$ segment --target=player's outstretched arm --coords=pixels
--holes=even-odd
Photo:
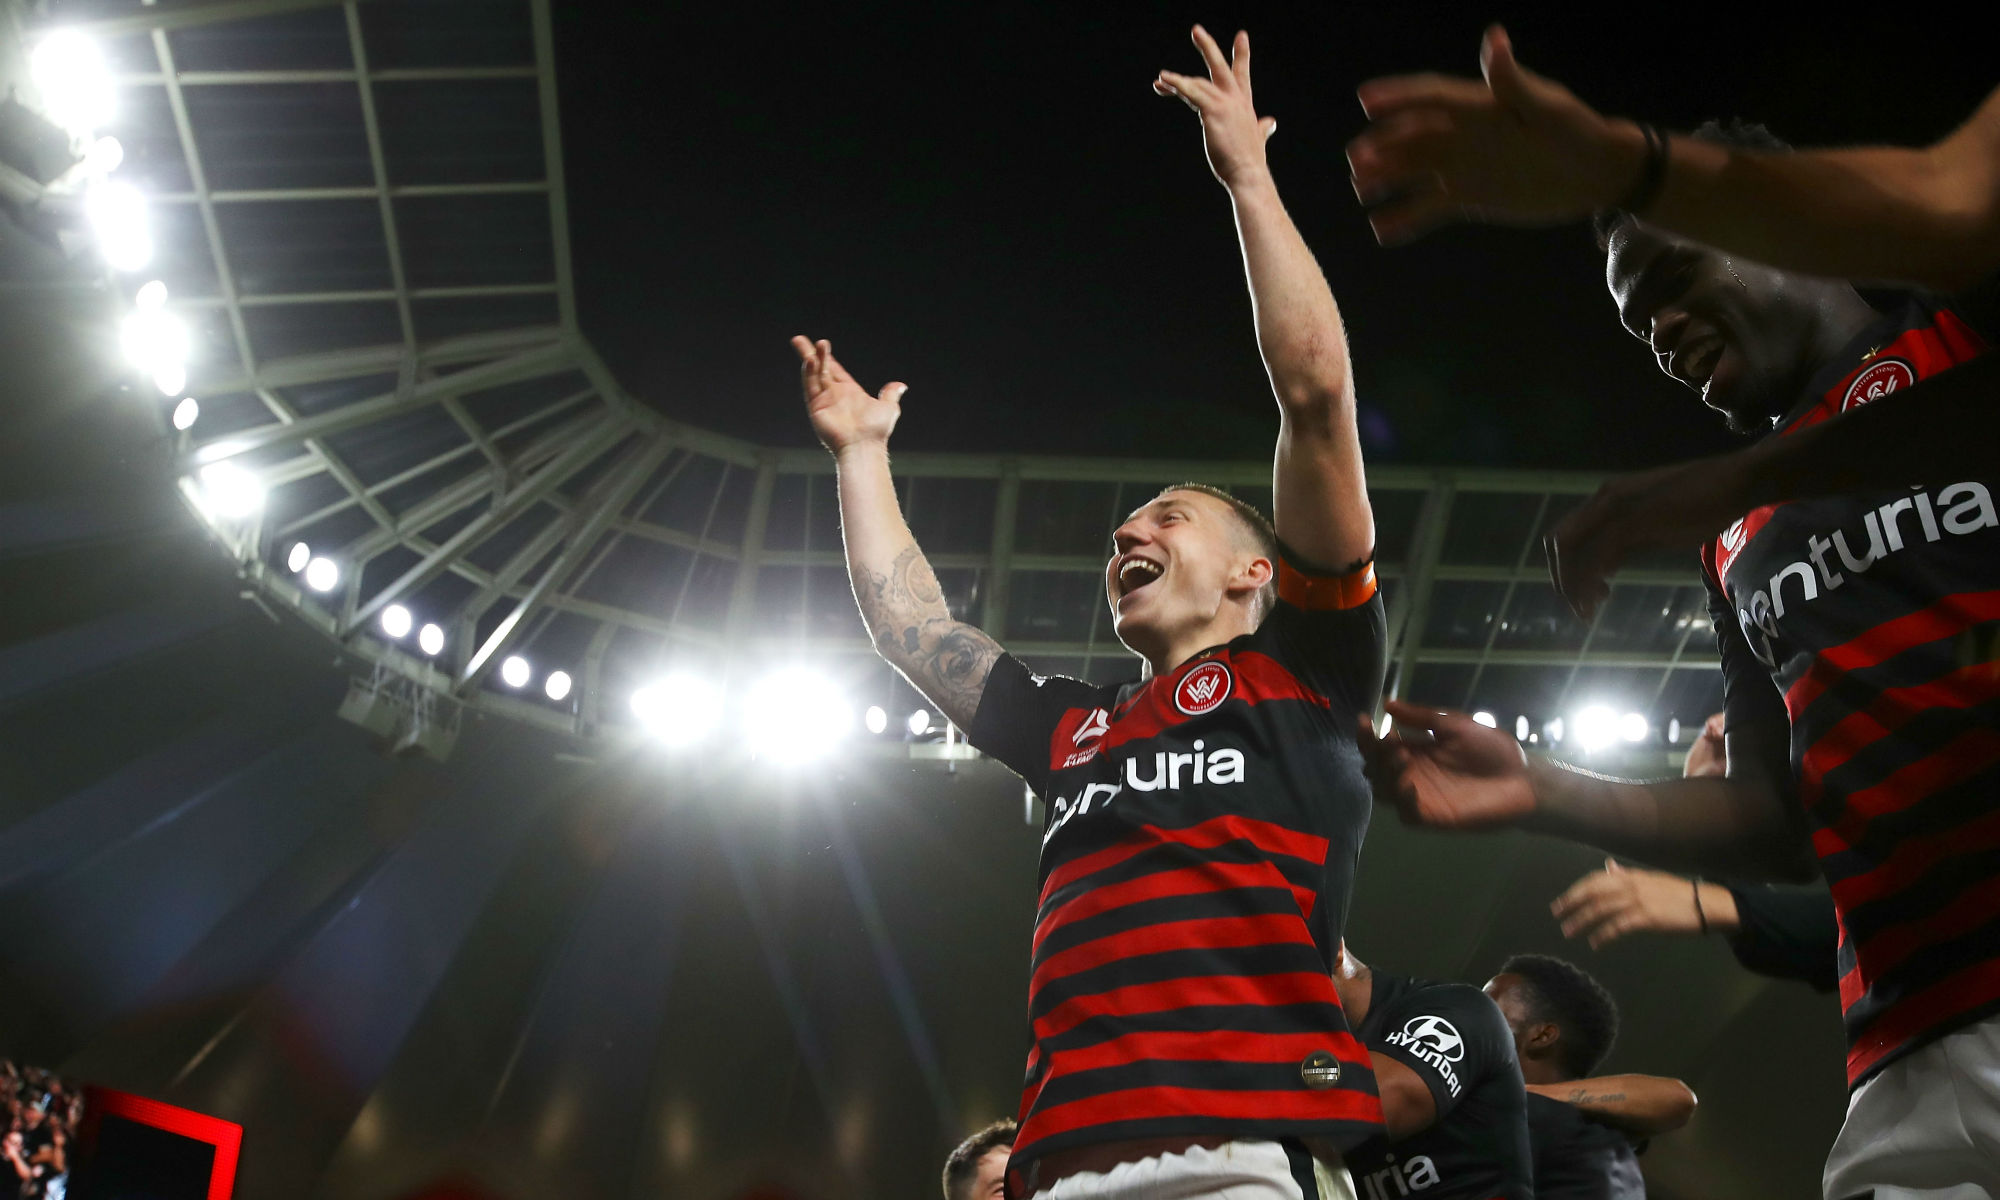
[[[862,617],[880,654],[961,729],[970,726],[1000,646],[978,628],[952,618],[936,577],[901,514],[890,470],[887,443],[897,419],[906,384],[887,383],[876,396],[869,395],[834,358],[830,342],[793,337],[793,345],[800,358],[807,411],[817,435],[835,457],[843,537],[851,581]]]
[[[1585,1078],[1557,1084],[1526,1084],[1526,1090],[1573,1105],[1595,1120],[1637,1137],[1651,1137],[1683,1128],[1692,1117],[1698,1104],[1696,1095],[1682,1080],[1636,1073]]]
[[[1657,192],[1643,210],[1645,219],[1691,238],[1789,270],[1841,278],[1912,281],[1949,291],[1971,285],[2000,269],[2000,90],[1993,92],[1960,129],[1927,148],[1868,147],[1773,153],[1735,149],[1688,138],[1670,138]],[[1356,193],[1365,204],[1388,200],[1370,216],[1383,243],[1403,242],[1455,220],[1535,225],[1574,219],[1627,200],[1647,169],[1647,138],[1634,121],[1607,119],[1560,84],[1519,65],[1503,28],[1489,29],[1481,47],[1482,81],[1431,74],[1378,79],[1361,85],[1359,96],[1372,125],[1348,147]]]
[[[1695,936],[1709,933],[1734,934],[1741,924],[1733,892],[1725,885],[1665,872],[1625,866],[1608,858],[1603,869],[1582,877],[1553,902],[1550,908],[1566,938],[1585,937],[1592,949],[1599,949],[1636,932]]]
[[[1776,786],[1758,775],[1640,782],[1612,779],[1546,760],[1531,760],[1510,734],[1477,724],[1468,714],[1391,701],[1384,704],[1394,723],[1392,735],[1379,738],[1364,714],[1359,743],[1377,802],[1395,806],[1406,823],[1440,829],[1474,831],[1516,827],[1577,841],[1679,870],[1706,872],[1742,878],[1804,879],[1811,877],[1810,854],[1786,815],[1786,801]]]
[[[1152,86],[1160,95],[1178,97],[1200,115],[1209,165],[1231,196],[1250,291],[1258,343],[1282,413],[1274,480],[1274,524],[1282,541],[1308,562],[1330,569],[1356,563],[1373,555],[1374,532],[1356,427],[1351,365],[1339,310],[1321,269],[1282,204],[1266,160],[1265,143],[1277,127],[1275,118],[1257,115],[1252,96],[1249,35],[1238,32],[1228,60],[1212,37],[1198,25],[1192,35],[1206,65],[1207,77],[1162,71]]]

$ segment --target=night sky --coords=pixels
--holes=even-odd
[[[934,450],[1251,457],[1267,453],[1275,423],[1253,340],[1225,194],[1207,173],[1194,114],[1148,89],[1157,69],[1197,70],[1188,25],[1252,32],[1259,110],[1280,118],[1271,161],[1288,204],[1326,270],[1347,318],[1373,461],[1561,467],[1636,466],[1728,446],[1730,438],[1617,327],[1587,231],[1451,230],[1411,249],[1377,249],[1348,185],[1342,148],[1363,124],[1352,90],[1363,78],[1418,68],[1472,73],[1484,21],[1505,19],[1523,62],[1569,83],[1605,111],[1641,114],[1681,129],[1718,114],[1760,119],[1797,143],[1932,139],[1959,122],[1994,83],[1989,44],[1936,18],[1924,26],[1850,20],[1839,6],[1746,6],[1711,13],[1657,6],[1575,17],[1581,6],[1399,5],[938,5],[589,4],[559,5],[557,38],[582,324],[630,390],[678,418],[769,442],[804,444],[787,335],[827,336],[868,387],[896,377],[912,384],[897,445]]]

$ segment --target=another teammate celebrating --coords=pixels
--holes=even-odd
[[[1020,774],[1048,801],[1030,989],[1031,1048],[1010,1175],[1015,1195],[1221,1194],[1307,1198],[1346,1183],[1338,1166],[1316,1172],[1307,1144],[1325,1164],[1381,1126],[1368,1057],[1349,1031],[1331,976],[1369,806],[1353,731],[1381,689],[1384,624],[1371,564],[1374,532],[1360,459],[1346,341],[1331,291],[1277,196],[1263,150],[1274,123],[1252,107],[1248,37],[1238,34],[1231,60],[1197,27],[1207,78],[1162,73],[1153,86],[1199,112],[1210,166],[1232,197],[1263,355],[1280,406],[1272,524],[1228,494],[1194,484],[1166,490],[1117,528],[1105,582],[1117,635],[1151,667],[1145,682],[1114,688],[1034,675],[980,630],[954,619],[898,508],[886,451],[904,387],[891,383],[871,398],[834,359],[830,343],[796,339],[813,427],[836,458],[846,554],[860,609],[880,652],[980,746]]]

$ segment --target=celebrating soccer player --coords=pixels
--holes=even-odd
[[[1381,1114],[1367,1055],[1352,1036],[1331,977],[1369,807],[1354,732],[1381,690],[1385,627],[1372,567],[1374,528],[1363,478],[1346,341],[1331,290],[1280,201],[1264,153],[1274,122],[1253,108],[1247,36],[1238,33],[1231,57],[1197,27],[1206,76],[1161,72],[1153,86],[1198,112],[1209,164],[1232,200],[1262,353],[1279,406],[1272,521],[1222,491],[1194,484],[1167,489],[1116,528],[1104,582],[1117,636],[1151,668],[1142,682],[1114,688],[1034,674],[980,630],[954,619],[899,510],[886,451],[904,389],[893,382],[871,397],[836,360],[829,342],[795,338],[812,425],[836,460],[846,554],[860,610],[879,651],[982,748],[1022,775],[1047,803],[1030,984],[1031,1047],[1010,1174],[1016,1195],[1240,1194],[1310,1198],[1346,1185],[1339,1153],[1380,1129]]]

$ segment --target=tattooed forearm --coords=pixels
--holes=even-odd
[[[992,666],[1002,651],[996,642],[975,627],[953,619],[934,571],[914,543],[899,552],[885,573],[856,563],[851,573],[858,605],[876,648],[955,723],[963,727],[970,723]]]

